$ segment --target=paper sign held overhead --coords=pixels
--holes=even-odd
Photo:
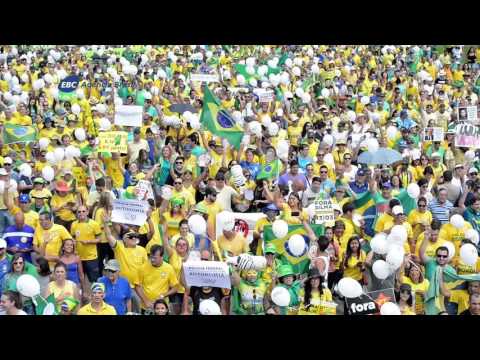
[[[143,107],[141,106],[125,105],[115,106],[115,112],[114,125],[125,126],[141,127],[143,119]]]

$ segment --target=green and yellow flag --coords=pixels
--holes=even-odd
[[[4,144],[25,143],[36,141],[37,137],[37,129],[32,126],[25,126],[10,124],[6,123],[4,127],[3,140]]]
[[[278,177],[280,172],[281,166],[280,160],[276,159],[278,160],[275,160],[271,163],[264,165],[262,165],[260,171],[257,175],[256,180],[260,180],[265,179],[269,180],[273,178],[277,178]]]
[[[279,260],[283,264],[290,264],[296,274],[302,274],[308,272],[310,261],[308,255],[307,246],[304,252],[301,256],[294,256],[290,251],[288,247],[288,241],[292,235],[297,234],[302,235],[304,238],[306,243],[309,244],[309,239],[306,231],[303,225],[289,225],[288,235],[283,238],[276,238],[273,233],[271,225],[266,225],[264,229],[263,237],[265,246],[270,242],[274,244],[277,250]],[[312,224],[311,226],[316,236],[320,236],[324,234],[324,226]]]
[[[222,106],[220,101],[214,96],[208,87],[205,87],[204,101],[200,121],[212,134],[228,140],[228,141],[235,149],[239,150],[244,132],[240,125],[237,124],[227,110]]]

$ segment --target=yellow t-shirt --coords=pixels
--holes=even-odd
[[[432,258],[435,258],[435,255],[436,251],[439,247],[444,245],[445,241],[445,240],[439,237],[435,243],[428,242],[430,243],[427,246],[425,251],[425,255]],[[416,246],[415,255],[420,256],[419,252],[421,245],[425,240],[424,233],[421,233],[418,238],[416,244]]]
[[[183,199],[185,203],[183,206],[184,209],[189,209],[196,204],[195,199],[192,195],[191,192],[184,188],[179,192],[174,189],[173,191],[172,189],[172,198],[174,198]]]
[[[117,241],[115,247],[113,248],[115,259],[119,262],[120,266],[120,275],[126,278],[129,282],[132,288],[138,276],[138,269],[146,263],[148,262],[147,254],[145,249],[141,246],[137,246],[134,248],[126,248],[122,241]]]
[[[71,193],[70,193],[63,197],[62,197],[56,194],[52,197],[50,204],[52,208],[56,208],[64,205],[70,202],[75,203],[76,203],[77,200],[75,195]],[[72,221],[76,219],[76,218],[75,214],[70,210],[64,208],[56,212],[56,214],[61,220],[66,221]]]
[[[169,258],[168,262],[172,267],[174,271],[179,285],[178,284],[178,289],[177,293],[182,294],[186,293],[185,292],[185,288],[180,284],[181,272],[183,264],[183,260],[178,254],[175,250],[174,250]]]
[[[453,260],[456,260],[459,256],[461,243],[465,236],[465,232],[470,229],[472,229],[472,225],[465,220],[463,229],[458,229],[449,223],[445,224],[440,228],[439,237],[447,241],[452,242],[455,246],[455,255]]]
[[[94,220],[99,224],[100,228],[100,233],[101,231],[100,238],[100,242],[103,243],[107,243],[108,241],[105,234],[104,227],[103,218],[105,214],[105,209],[103,208],[99,208],[95,211],[94,216]]]
[[[306,307],[303,299],[305,294],[303,287],[299,292],[299,296],[302,300],[299,307],[298,315],[336,315],[336,310],[334,306],[331,291],[327,288],[322,289],[322,295],[319,294],[321,293],[317,290],[312,291],[311,296],[310,302],[310,306]],[[329,306],[326,306],[325,302],[333,303]]]
[[[428,210],[422,213],[416,209],[415,209],[410,212],[410,213],[407,218],[408,223],[410,224],[413,230],[413,237],[416,238],[423,232],[423,229],[422,224],[431,224],[432,219],[432,215],[430,211]]]
[[[467,290],[451,290],[451,295],[449,301],[453,303],[457,303],[458,305],[457,315],[459,315],[463,312],[469,308],[469,303],[470,295],[469,295]]]
[[[256,233],[260,235],[256,251],[256,255],[260,256],[263,255],[263,231],[265,226],[267,225],[271,225],[273,223],[269,221],[267,217],[263,217],[265,218],[261,218],[255,223],[254,233]]]
[[[94,309],[90,303],[84,306],[78,310],[77,315],[117,315],[117,313],[114,307],[104,302],[103,303],[101,307],[98,311]]]
[[[111,158],[105,158],[103,161],[105,165],[106,170],[106,174],[112,178],[113,186],[115,188],[119,188],[123,187],[124,179],[123,170],[121,164],[121,159],[114,160]]]
[[[366,255],[364,251],[362,249],[360,252],[360,256],[357,258],[358,257],[351,255],[345,267],[344,272],[344,277],[350,277],[358,281],[359,281],[363,278],[361,270],[357,265],[360,262],[364,263],[366,259]],[[345,259],[345,254],[343,256]],[[343,262],[345,260],[342,260],[342,264]]]
[[[415,310],[416,314],[423,314],[424,312],[424,297],[419,294],[421,293],[426,294],[428,290],[429,286],[429,280],[424,278],[423,282],[417,284],[412,281],[409,277],[405,276],[403,276],[402,283],[404,283],[410,285],[412,289],[415,293]]]
[[[50,199],[52,198],[52,194],[51,193],[48,189],[44,188],[41,190],[36,190],[34,189],[30,191],[30,195],[32,199],[39,198]]]
[[[187,233],[187,235],[185,238],[189,246],[189,249],[192,249],[194,245],[195,241],[195,235],[191,233]],[[177,241],[181,236],[180,232],[169,239],[169,242],[170,246],[174,247]]]
[[[79,241],[83,241],[87,240],[90,241],[102,235],[102,230],[99,224],[95,221],[89,218],[87,222],[79,222],[77,220],[72,223],[71,229],[71,233],[77,241],[77,251],[80,258],[83,261],[93,260],[98,258],[97,249],[96,243],[88,244],[83,244]]]
[[[389,229],[385,226],[389,223],[393,222],[394,218],[389,214],[385,213],[383,213],[377,220],[375,227],[375,233],[383,232],[384,230]]]
[[[161,295],[165,295],[169,290],[171,288],[178,286],[179,283],[174,270],[170,264],[163,262],[161,266],[157,267],[152,266],[150,262],[147,261],[138,271],[137,279],[135,281],[135,285],[141,285],[147,299],[153,302],[158,299]],[[142,302],[142,308],[146,307]]]
[[[180,222],[185,218],[180,214],[179,214],[172,216],[170,212],[168,211],[162,214],[165,219],[165,222],[167,226],[167,233],[168,237],[172,237],[177,234],[179,233],[180,229],[179,230]]]
[[[46,256],[58,256],[61,248],[62,242],[67,239],[72,239],[72,236],[64,226],[57,224],[53,224],[51,228],[47,230],[40,226],[36,227],[33,241],[33,245],[40,248],[45,240],[50,240],[46,246],[45,251]],[[51,266],[53,263],[51,261]]]
[[[231,240],[227,239],[223,234],[219,236],[217,240],[211,243],[215,252],[219,259],[223,259],[223,252],[228,252],[232,254],[232,256],[237,256],[243,253],[247,253],[249,250],[247,239],[240,233],[236,233],[235,237]]]
[[[459,256],[454,262],[454,266],[457,271],[458,276],[459,275],[471,275],[480,273],[480,259],[478,259],[476,264],[473,266],[467,264],[463,262],[463,261]]]
[[[39,223],[39,214],[32,210],[30,210],[26,213],[22,213],[24,214],[25,224],[29,225],[30,226],[35,230]],[[19,207],[15,206],[14,207],[10,212],[14,217],[18,212],[22,211]]]

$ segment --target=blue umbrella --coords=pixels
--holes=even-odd
[[[385,148],[381,148],[372,153],[367,151],[362,153],[358,158],[358,162],[369,165],[390,165],[394,163],[402,160],[402,155],[397,151],[391,149]]]

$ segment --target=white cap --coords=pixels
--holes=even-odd
[[[474,173],[478,173],[478,170],[476,168],[472,167],[473,168],[470,168],[468,172],[469,174]]]
[[[13,160],[9,157],[5,157],[4,160],[4,164],[13,164]]]
[[[5,248],[7,248],[7,244],[5,240],[2,238],[0,238],[0,249],[3,248],[7,249]]]
[[[402,206],[398,205],[397,205],[393,207],[392,212],[394,215],[403,214],[404,214],[404,210]]]

